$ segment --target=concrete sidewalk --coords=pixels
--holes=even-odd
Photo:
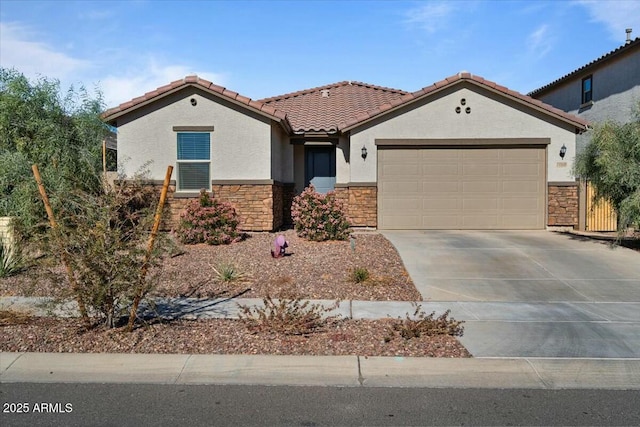
[[[340,356],[201,355],[155,354],[78,354],[56,353],[0,353],[0,382],[75,383],[200,384],[332,386],[347,387],[386,387],[540,389],[613,389],[640,390],[640,359],[571,359],[493,358],[459,359]]]

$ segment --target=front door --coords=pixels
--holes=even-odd
[[[323,146],[321,147],[305,147],[305,187],[310,184],[314,185],[316,192],[324,194],[335,189],[336,178],[336,173],[335,146]]]

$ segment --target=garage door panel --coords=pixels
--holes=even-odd
[[[517,164],[503,165],[502,168],[502,175],[506,177],[537,177],[541,175],[542,171],[540,166],[536,164],[530,164],[521,163]]]
[[[423,200],[422,205],[422,210],[427,213],[434,212],[441,212],[450,211],[454,213],[461,209],[462,204],[462,200],[455,198],[431,198],[428,200]]]
[[[463,168],[463,174],[465,177],[472,176],[483,177],[487,176],[496,177],[501,175],[501,165],[497,164],[465,164]]]
[[[490,193],[494,194],[500,192],[501,183],[497,181],[463,181],[462,192],[465,193]]]
[[[544,229],[546,205],[546,156],[544,148],[487,148],[428,148],[386,149],[381,147],[378,152],[379,172],[378,188],[379,226],[382,229]]]
[[[502,193],[511,193],[515,195],[520,194],[539,194],[543,189],[540,184],[540,183],[529,180],[520,179],[504,182],[502,184]]]
[[[428,215],[427,215],[422,216],[421,228],[426,229],[453,229],[460,228],[460,222],[457,216]]]
[[[422,187],[421,183],[413,181],[392,181],[390,182],[385,182],[381,187],[382,190],[391,194],[395,193],[400,194],[414,193],[418,194],[422,192]]]
[[[498,228],[499,221],[497,214],[490,215],[492,214],[476,215],[466,214],[462,216],[462,227],[470,229],[494,229]]]
[[[451,177],[460,175],[461,166],[457,164],[431,164],[423,166],[422,171],[423,176],[444,176]]]
[[[475,214],[482,214],[488,210],[492,210],[496,211],[499,207],[500,203],[499,199],[492,197],[488,197],[484,198],[467,198],[463,199],[462,207],[465,212],[470,211],[479,211]]]
[[[457,192],[459,191],[460,185],[458,182],[452,182],[444,180],[433,180],[435,181],[425,182],[422,183],[422,194],[442,193]]]

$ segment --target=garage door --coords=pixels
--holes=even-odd
[[[378,151],[378,228],[383,229],[543,229],[545,224],[546,164],[544,147],[506,147],[494,148],[482,147],[424,148],[394,148],[379,146]]]

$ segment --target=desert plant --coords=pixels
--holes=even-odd
[[[418,338],[423,335],[428,336],[443,335],[462,336],[464,329],[462,325],[463,321],[458,321],[453,318],[449,318],[450,310],[446,310],[442,315],[435,317],[435,311],[427,315],[419,304],[414,304],[416,308],[412,316],[407,313],[405,319],[398,318],[392,327],[394,331],[398,332],[404,339]]]
[[[0,278],[8,277],[20,273],[25,267],[24,258],[18,244],[11,245],[0,236]]]
[[[370,278],[370,273],[366,267],[356,267],[351,270],[350,276],[350,280],[355,283],[362,283],[366,281]]]
[[[292,218],[296,230],[299,236],[315,241],[336,240],[346,240],[349,236],[349,229],[351,225],[347,217],[342,204],[335,196],[335,192],[329,192],[326,194],[317,193],[312,184],[299,195],[294,198],[292,204]]]
[[[201,190],[199,200],[194,200],[189,202],[185,210],[181,213],[179,225],[175,231],[175,234],[182,243],[189,244],[206,243],[212,245],[227,244],[241,240],[241,234],[237,229],[239,221],[236,211],[230,203],[223,202],[215,198],[210,197],[206,190]]]
[[[239,305],[240,310],[239,317],[252,331],[267,331],[281,333],[287,335],[308,335],[320,330],[331,320],[337,319],[340,315],[328,316],[326,314],[336,309],[339,305],[338,300],[332,307],[325,307],[320,304],[313,304],[309,301],[303,301],[296,297],[286,296],[284,298],[274,299],[267,295],[263,300],[264,307],[254,307]]]
[[[59,254],[67,260],[72,271],[75,285],[65,293],[79,300],[108,327],[117,326],[124,318],[134,298],[145,298],[157,282],[157,269],[151,269],[152,274],[142,273],[146,268],[158,266],[169,245],[165,235],[158,235],[154,249],[147,260],[147,244],[153,218],[153,209],[138,209],[139,205],[134,200],[141,196],[116,185],[99,196],[85,193],[68,194],[74,205],[74,210],[58,212],[59,226],[49,230],[49,238],[44,243],[46,252]]]
[[[231,282],[236,281],[244,277],[244,273],[240,271],[238,267],[234,264],[229,262],[221,262],[211,267],[216,275],[217,279],[223,282]]]

